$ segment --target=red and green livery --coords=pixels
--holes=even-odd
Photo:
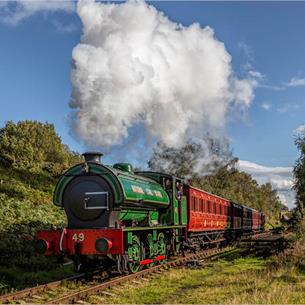
[[[59,179],[54,194],[54,204],[64,209],[68,220],[67,227],[61,230],[39,231],[37,235],[36,248],[38,252],[48,255],[66,256],[73,260],[78,271],[99,267],[109,270],[116,270],[120,272],[136,272],[145,266],[161,263],[171,255],[187,250],[195,251],[207,245],[238,237],[245,232],[249,233],[263,229],[264,218],[261,213],[192,187],[179,178],[171,175],[148,171],[134,173],[131,165],[127,163],[119,163],[112,166],[103,165],[100,161],[101,153],[84,153],[85,162],[71,168]],[[242,220],[247,227],[233,227]],[[241,207],[242,217],[236,216]]]

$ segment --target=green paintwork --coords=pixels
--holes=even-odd
[[[114,199],[116,204],[119,205],[125,202],[137,202],[144,206],[159,207],[163,207],[165,208],[170,204],[168,196],[165,190],[157,183],[153,180],[127,172],[122,171],[109,166],[88,162],[88,170],[90,174],[101,175],[110,185],[114,192]],[[64,191],[69,182],[77,175],[81,175],[84,169],[84,164],[80,164],[69,169],[59,180],[56,186],[53,199],[55,205],[62,206],[62,199]]]
[[[181,223],[182,225],[186,225],[187,223],[187,205],[186,198],[187,197],[183,196],[181,202],[181,218],[182,222]]]
[[[153,237],[151,233],[150,232],[147,236],[146,240],[147,240],[148,256],[148,258],[152,258],[154,257],[156,252],[156,248],[154,242]]]
[[[178,225],[179,223],[179,204],[178,200],[174,197],[173,204],[172,203],[173,209],[173,216],[172,214],[173,218],[173,223],[174,225]]]
[[[132,165],[129,163],[117,163],[113,165],[113,168],[126,172],[132,173]]]
[[[149,203],[153,206],[163,207],[167,207],[169,204],[169,200],[168,196],[166,192],[159,184],[154,181],[147,178],[142,177],[134,175],[127,175],[121,174],[117,176],[123,188],[125,200],[130,201],[134,201],[141,202],[149,204]]]
[[[132,236],[132,241],[128,248],[128,257],[131,261],[128,264],[129,268],[132,273],[134,273],[138,271],[140,267],[139,263],[141,259],[141,249],[140,242],[139,238],[135,235]]]
[[[172,176],[153,172],[138,174],[133,173],[130,168],[126,164],[126,171],[121,170],[123,165],[112,167],[92,162],[88,162],[87,164],[83,163],[70,168],[59,180],[56,186],[53,200],[55,205],[62,206],[63,202],[63,196],[65,189],[72,179],[82,174],[86,169],[86,174],[98,175],[107,181],[113,191],[115,208],[119,211],[118,218],[121,221],[130,221],[134,220],[139,222],[147,219],[147,223],[145,227],[127,227],[123,230],[131,234],[129,239],[133,238],[132,232],[146,230],[150,230],[158,226],[158,229],[173,229],[171,228],[181,229],[185,227],[187,222],[186,199],[183,195],[181,202],[177,200],[175,184],[176,184],[176,178]],[[171,179],[172,183],[172,189],[166,191],[162,186],[164,179]],[[156,240],[157,231],[152,231],[153,237]],[[181,215],[178,214],[181,210]]]
[[[142,221],[147,218],[150,226],[153,226],[158,224],[159,212],[157,211],[142,210],[128,209],[124,209],[119,212],[119,217],[117,218],[121,221],[131,221],[133,220],[138,221]]]
[[[150,226],[157,225],[158,223],[159,216],[159,212],[157,211],[150,211],[149,214],[149,222]]]
[[[126,232],[135,231],[140,231],[151,230],[156,229],[156,227],[128,227],[121,229]],[[173,228],[180,229],[185,228],[184,224],[179,226],[161,226],[157,228],[160,229],[161,230],[166,229],[175,229]]]
[[[153,230],[153,240],[156,241],[157,239],[157,230]]]
[[[125,210],[121,210],[119,214],[119,220],[123,221],[130,220],[141,221],[148,217],[150,212],[150,211],[132,210],[128,209],[130,210],[123,209]]]
[[[171,204],[170,208],[163,212],[160,216],[159,222],[162,224],[173,225],[187,225],[187,216],[186,199],[183,195],[180,201],[178,199],[176,185],[177,182],[182,183],[181,179],[174,176],[169,175],[155,172],[146,171],[144,172],[138,172],[138,174],[152,179],[161,184],[165,184],[166,179],[167,180],[171,181],[171,188],[167,188],[167,193],[170,199]]]
[[[164,255],[166,254],[166,250],[165,239],[164,233],[159,233],[157,240],[157,254],[160,255]]]
[[[109,184],[114,191],[114,199],[115,203],[120,204],[123,200],[123,193],[122,188],[119,181],[110,169],[109,167],[104,166],[94,163],[88,162],[88,169],[91,174],[101,175]],[[62,206],[63,193],[66,187],[69,183],[74,177],[82,174],[83,170],[83,164],[79,164],[69,169],[59,180],[56,186],[54,193],[53,200],[54,204],[58,206]]]
[[[133,236],[132,232],[128,232],[127,235],[127,240],[128,244],[132,244],[132,236]]]

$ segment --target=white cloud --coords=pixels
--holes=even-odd
[[[43,12],[47,13],[52,12],[61,11],[69,13],[75,11],[75,3],[72,1],[48,0],[17,0],[15,1],[5,1],[1,3],[0,10],[0,22],[4,23],[8,25],[15,26],[19,24],[36,13]]]
[[[265,77],[261,72],[253,70],[249,70],[248,73],[249,75],[260,81],[263,81]]]
[[[284,104],[276,109],[278,111],[276,112],[283,113],[287,113],[289,111],[295,111],[299,109],[304,106],[304,105],[297,103],[291,103],[289,104]]]
[[[273,187],[277,191],[282,202],[290,208],[294,206],[295,195],[292,189],[293,183],[293,172],[292,174],[293,168],[291,167],[268,167],[257,164],[249,161],[239,160],[238,165],[239,169],[248,173],[252,175],[252,176],[259,184],[270,183]]]
[[[261,107],[266,110],[270,110],[270,109],[272,105],[268,103],[262,103]]]
[[[291,87],[301,86],[305,86],[305,78],[301,78],[293,77],[287,84],[287,86],[293,86]]]
[[[239,41],[241,42],[238,42],[237,46],[245,56],[249,62],[248,64],[251,66],[250,61],[251,63],[254,59],[254,52],[252,47],[248,44],[243,41]]]
[[[297,134],[295,135],[305,133],[305,125],[301,125],[299,126],[294,130],[294,134]]]
[[[74,49],[72,54],[74,65],[71,74],[73,90],[71,103],[73,133],[89,146],[105,148],[121,144],[131,139],[130,130],[136,126],[142,126],[144,136],[158,140],[171,146],[183,145],[188,140],[196,141],[208,132],[215,133],[223,130],[231,110],[248,109],[254,97],[254,90],[258,83],[258,73],[247,74],[243,79],[237,78],[232,68],[230,55],[226,49],[224,43],[215,38],[213,29],[195,24],[185,27],[168,19],[165,15],[143,1],[132,1],[120,4],[87,1],[78,3],[78,12],[83,24],[83,35],[80,42]]]
[[[65,33],[70,33],[76,31],[78,29],[76,25],[76,24],[73,23],[65,24],[55,19],[53,20],[51,20],[51,24],[60,32]]]
[[[285,86],[281,86],[266,84],[267,83],[262,83],[258,86],[261,88],[268,89],[276,91],[281,91],[286,89],[286,87]]]

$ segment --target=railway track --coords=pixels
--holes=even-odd
[[[58,287],[62,285],[67,282],[74,281],[84,278],[87,275],[84,273],[77,275],[60,280],[40,285],[33,287],[28,288],[18,291],[10,293],[0,296],[0,303],[3,304],[15,301],[22,299],[28,298],[32,296],[37,294],[46,292],[47,291]]]
[[[239,241],[238,247],[243,249],[247,249],[249,254],[254,253],[266,256],[271,256],[269,255],[275,254],[284,249],[289,245],[288,239],[289,239],[287,234],[283,234],[275,233],[271,231],[267,231],[269,232],[264,232]]]
[[[141,271],[134,274],[107,277],[104,275],[92,275],[90,279],[87,274],[80,274],[66,279],[45,284],[0,296],[0,304],[14,303],[31,304],[35,303],[52,304],[69,304],[81,302],[91,295],[100,294],[111,295],[108,289],[122,284],[144,278],[154,274],[158,274],[170,267],[181,266],[187,264],[188,262],[201,261],[205,259],[211,259],[232,250],[232,247],[227,247],[225,248],[216,248],[205,250],[192,254],[186,254],[184,257],[174,258],[164,263]],[[271,231],[259,233],[241,240],[240,242],[244,244],[251,244],[266,240],[275,240],[280,237],[273,235]],[[82,282],[85,278],[86,280]]]
[[[177,258],[170,260],[165,263],[140,271],[134,274],[124,275],[106,279],[102,277],[97,279],[94,279],[85,283],[81,283],[78,285],[73,283],[84,278],[84,274],[59,281],[37,286],[1,296],[0,297],[0,304],[6,304],[10,303],[19,304],[31,304],[35,303],[52,304],[71,304],[86,299],[89,295],[98,294],[110,294],[108,289],[134,280],[141,279],[148,276],[161,273],[170,267],[180,266],[185,264],[189,261],[196,260],[200,260],[214,257],[218,255],[231,250],[232,248],[226,247],[228,248],[216,248],[205,250],[195,254],[187,254],[186,256]],[[66,286],[70,282],[70,287]]]

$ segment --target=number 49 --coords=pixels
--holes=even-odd
[[[85,238],[84,233],[78,233],[80,234],[75,233],[72,237],[72,241],[73,240],[76,242],[80,242],[84,241]]]

